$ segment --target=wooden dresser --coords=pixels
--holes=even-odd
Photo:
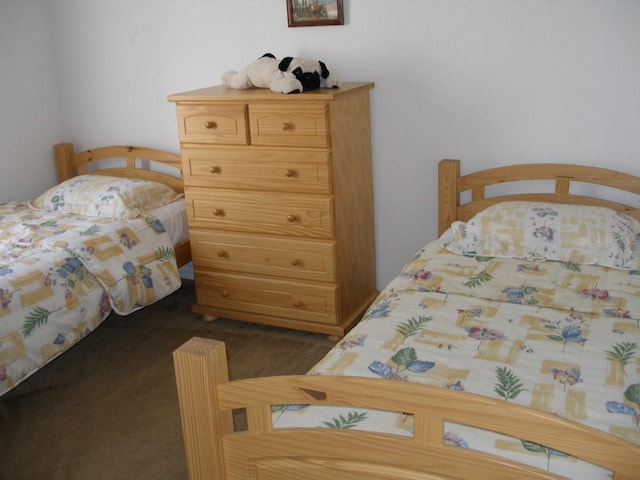
[[[192,310],[203,314],[342,336],[356,323],[377,294],[376,283],[369,98],[373,83],[347,83],[338,89],[324,89],[298,94],[278,94],[266,89],[234,90],[222,85],[168,96],[169,100],[176,103],[197,301]]]

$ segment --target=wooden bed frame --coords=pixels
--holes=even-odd
[[[288,376],[229,381],[224,342],[194,337],[173,353],[189,476],[191,480],[251,480],[346,479],[351,480],[504,479],[550,479],[563,478],[545,471],[469,449],[445,445],[443,441],[444,422],[453,422],[465,424],[528,440],[566,453],[614,471],[614,480],[640,479],[640,447],[616,437],[546,413],[474,394],[413,383],[393,382],[378,379],[338,376]],[[537,200],[607,206],[640,218],[640,208],[591,197],[576,196],[569,193],[569,182],[577,181],[612,187],[640,195],[640,177],[598,168],[549,164],[519,165],[488,170],[461,177],[459,160],[443,160],[439,166],[440,218],[439,230],[444,232],[454,220],[465,220],[492,203],[508,199]],[[284,404],[335,405],[386,410],[414,414],[414,432],[411,438],[382,433],[322,428],[272,429],[271,405]],[[540,178],[556,180],[556,194],[532,194],[485,198],[484,188],[491,184]],[[245,409],[247,418],[247,431],[234,431],[232,414],[235,409]],[[460,193],[472,189],[471,202],[461,206]]]
[[[131,178],[137,178],[155,181],[165,184],[173,188],[177,193],[184,193],[184,187],[182,177],[182,161],[179,155],[152,148],[129,146],[107,146],[75,153],[72,143],[62,143],[54,146],[55,159],[58,183],[75,176],[89,173]],[[175,250],[177,265],[181,266],[191,261],[190,240],[184,240],[175,246]],[[103,161],[115,159],[125,159],[125,167],[115,167]],[[168,166],[171,173],[150,168],[154,165],[149,162],[155,162],[161,165]]]

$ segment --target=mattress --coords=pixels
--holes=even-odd
[[[172,202],[148,212],[148,214],[156,218],[160,221],[171,240],[174,246],[183,241],[189,238],[185,199],[182,197]]]

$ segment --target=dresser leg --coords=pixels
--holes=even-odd
[[[213,315],[207,314],[203,314],[202,319],[205,322],[212,322],[218,319],[218,317]]]

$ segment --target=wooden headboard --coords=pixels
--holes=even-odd
[[[537,201],[609,207],[640,219],[640,177],[604,168],[566,164],[539,163],[511,165],[483,170],[462,176],[460,174],[460,161],[446,159],[439,162],[438,171],[439,197],[438,236],[445,232],[455,220],[465,221],[489,206],[504,201]],[[485,197],[487,186],[511,182],[537,180],[554,180],[556,190],[552,193],[525,193],[504,195],[489,197]],[[577,182],[608,187],[637,195],[638,201],[631,205],[624,204],[598,197],[585,196],[571,193],[571,182]],[[471,191],[470,201],[461,205],[461,193]]]
[[[182,176],[182,163],[179,155],[152,148],[131,146],[107,146],[75,153],[72,143],[63,143],[54,145],[54,151],[58,183],[75,176],[89,173],[129,178],[137,178],[155,181],[168,185],[179,193],[184,193],[184,186]],[[180,267],[191,260],[190,243],[188,239],[175,246],[176,261]],[[125,167],[113,167],[106,161],[115,159],[125,159]],[[149,169],[152,165],[148,162],[155,162],[163,166],[162,171]],[[100,161],[105,161],[107,166],[99,165]],[[92,165],[98,167],[92,169]]]
[[[76,154],[72,143],[62,143],[54,146],[57,175],[58,183],[75,176],[89,173],[116,176],[128,178],[138,178],[156,181],[170,186],[179,193],[184,193],[181,157],[175,154],[153,148],[130,146],[107,146],[84,151]],[[126,166],[121,168],[117,167],[98,168],[90,171],[90,166],[95,165],[99,161],[108,159],[126,159]],[[138,163],[137,160],[147,160],[172,167],[174,175],[149,169],[143,162]]]

